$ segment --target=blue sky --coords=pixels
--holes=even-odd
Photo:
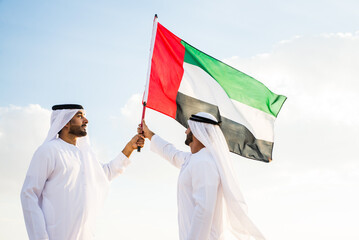
[[[0,0],[0,213],[0,239],[26,239],[26,234],[19,198],[19,192],[32,154],[44,139],[48,128],[51,105],[62,103],[79,103],[85,106],[90,123],[89,130],[94,147],[101,161],[112,160],[134,133],[141,114],[140,102],[146,79],[153,15],[157,13],[161,24],[192,45],[258,79],[276,93],[286,95],[288,99],[277,119],[273,162],[268,165],[234,156],[243,192],[248,204],[250,216],[269,240],[359,239],[356,227],[358,210],[359,166],[355,149],[359,143],[359,111],[355,105],[359,100],[358,66],[359,52],[358,1],[181,1],[20,1]],[[113,182],[111,192],[98,225],[98,239],[177,239],[176,206],[176,180],[178,171],[152,153],[147,145],[140,154],[135,153],[131,156],[133,163],[125,173]],[[148,111],[146,119],[152,129],[184,150],[188,150],[184,144],[184,129],[174,121],[155,112]]]
[[[0,101],[4,104],[12,104],[25,105],[29,103],[37,103],[49,108],[55,101],[81,102],[90,108],[96,109],[112,101],[118,108],[132,94],[142,90],[147,68],[149,43],[154,12],[159,15],[159,21],[185,40],[214,56],[221,59],[233,56],[249,57],[271,50],[275,44],[282,40],[298,35],[307,35],[337,32],[353,32],[357,28],[356,1],[224,1],[220,4],[216,1],[198,1],[177,3],[169,1],[52,1],[0,1],[1,84]],[[73,93],[69,93],[69,88],[73,85],[79,88]],[[61,96],[66,93],[67,98]]]
[[[312,35],[324,33],[352,32],[357,30],[356,1],[222,1],[219,5],[218,1],[185,1],[180,4],[172,1],[33,1],[5,1],[0,1],[0,80],[1,84],[0,101],[3,106],[11,104],[23,106],[33,102],[47,108],[58,102],[80,102],[90,111],[102,116],[109,113],[107,106],[112,106],[111,112],[116,112],[132,94],[143,91],[146,76],[153,15],[157,12],[160,22],[182,38],[216,58],[223,59],[235,56],[246,58],[270,51],[278,42],[299,35]],[[106,124],[99,119],[100,124]]]

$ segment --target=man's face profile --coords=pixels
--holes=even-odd
[[[83,110],[79,110],[75,115],[70,121],[70,126],[69,133],[78,137],[82,137],[87,135],[86,126],[87,128],[88,121]]]

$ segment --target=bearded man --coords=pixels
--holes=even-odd
[[[86,240],[94,238],[95,221],[98,213],[102,206],[108,190],[110,181],[121,174],[130,163],[129,157],[133,150],[143,146],[144,142],[142,136],[137,135],[130,140],[119,155],[113,160],[106,164],[99,164],[90,146],[86,130],[88,122],[83,106],[74,104],[64,104],[52,106],[51,126],[45,141],[36,151],[31,161],[21,193],[21,199],[24,217],[28,234],[30,240]]]
[[[143,122],[143,129],[138,128],[138,132],[143,134],[147,138],[151,140],[151,150],[157,153],[175,166],[180,169],[178,180],[177,195],[179,236],[180,240],[224,240],[227,233],[238,240],[249,239],[264,240],[263,236],[246,214],[246,206],[240,190],[232,164],[227,143],[215,117],[208,113],[201,112],[191,116],[188,122],[187,137],[185,142],[190,148],[192,152],[183,152],[178,150],[171,144],[156,135]]]

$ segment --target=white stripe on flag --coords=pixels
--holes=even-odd
[[[225,91],[223,89],[209,74],[197,66],[186,63],[183,64],[184,70],[184,74],[180,85],[179,92],[202,101],[218,106],[222,116],[239,123],[245,126],[254,136],[257,139],[273,142],[274,138],[273,128],[274,126],[275,117],[262,111],[229,98]]]

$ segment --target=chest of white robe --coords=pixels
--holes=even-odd
[[[108,187],[108,182],[100,164],[96,160],[89,158],[89,156],[84,157],[81,151],[75,146],[66,143],[61,140],[56,140],[57,142],[54,147],[58,147],[53,156],[54,166],[53,170],[46,183],[42,193],[42,201],[41,205],[47,225],[47,228],[50,239],[66,239],[71,236],[71,232],[78,232],[80,228],[84,234],[90,234],[90,236],[82,236],[82,239],[91,239],[94,230],[95,218],[99,209],[101,208],[102,200],[98,197],[104,195],[102,190],[106,192]]]

